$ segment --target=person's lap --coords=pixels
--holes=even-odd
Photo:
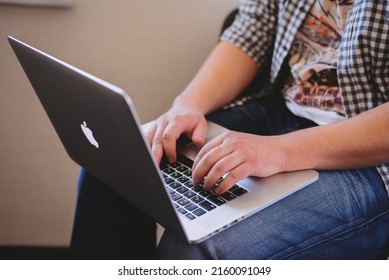
[[[197,245],[190,245],[177,239],[166,230],[161,240],[157,252],[157,257],[164,259],[285,259],[316,259],[327,258],[331,259],[376,258],[379,253],[389,239],[389,220],[388,216],[389,200],[380,177],[375,168],[340,171],[321,171],[318,181],[207,240]],[[80,189],[71,249],[74,258],[154,258],[155,234],[155,223],[84,170],[80,178]],[[313,122],[294,116],[288,111],[279,98],[265,98],[260,100],[254,99],[241,106],[226,110],[221,110],[209,115],[208,119],[232,129],[244,132],[266,135],[287,133],[291,131],[313,126]]]
[[[380,178],[375,169],[368,169],[349,171],[332,171],[320,172],[320,178],[317,182],[270,206],[198,245],[190,245],[176,239],[167,232],[163,236],[158,249],[158,257],[164,259],[362,259],[373,259],[377,257],[388,240],[389,229],[388,220],[388,199],[382,186]]]

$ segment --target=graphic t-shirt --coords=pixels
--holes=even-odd
[[[340,89],[337,76],[337,61],[339,53],[338,48],[347,23],[348,15],[354,0],[316,0],[302,25],[297,33],[290,51],[290,56],[289,63],[291,70],[291,74],[287,82],[283,92],[288,108],[295,114],[312,120],[319,124],[326,124],[336,122],[345,118]]]

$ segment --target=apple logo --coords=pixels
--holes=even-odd
[[[95,138],[94,139],[93,133],[91,129],[87,127],[87,124],[85,120],[81,125],[81,128],[84,134],[90,143],[97,148],[99,148],[99,145]]]

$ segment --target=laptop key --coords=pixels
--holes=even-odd
[[[189,212],[185,209],[180,207],[180,208],[177,209],[178,212],[185,215],[185,214]]]
[[[165,169],[164,168],[163,173],[167,174],[171,174],[175,172],[175,170],[169,167]]]
[[[199,193],[204,190],[203,187],[199,186],[194,186],[193,189],[195,192]]]
[[[199,217],[200,216],[206,213],[206,211],[201,208],[198,208],[193,211],[192,212],[193,214]]]
[[[208,201],[209,199],[210,201],[218,206],[223,205],[225,202],[226,204],[226,201],[220,197],[215,195],[211,195],[207,197]]]
[[[171,194],[175,193],[175,190],[171,188],[167,188],[169,193]]]
[[[208,211],[210,211],[216,208],[216,206],[211,203],[210,202],[205,200],[206,201],[204,201],[198,204],[201,206],[201,207]]]
[[[177,179],[181,177],[182,175],[178,172],[173,172],[175,173],[171,173],[170,176],[175,179]]]
[[[230,201],[235,198],[238,196],[236,196],[230,192],[228,191],[220,195],[218,196],[220,196],[224,199],[228,201]]]
[[[189,170],[189,168],[183,165],[182,165],[178,167],[177,166],[176,170],[182,173],[184,173],[184,172]]]
[[[238,185],[236,185],[232,186],[229,190],[231,192],[232,192],[240,188]]]
[[[182,196],[177,193],[173,193],[172,195],[171,193],[171,197],[173,201],[176,201],[182,198]]]
[[[181,166],[181,163],[177,162],[172,163],[168,164],[173,168],[177,168]]]
[[[174,189],[176,189],[182,185],[178,183],[179,182],[173,181],[173,182],[169,184],[169,188],[170,187]]]
[[[194,192],[190,191],[189,191],[184,194],[183,195],[187,198],[192,198],[196,196],[196,194]]]
[[[200,204],[199,203],[203,201],[205,201],[203,200],[205,199],[200,196],[196,196],[191,199],[194,203]]]
[[[212,195],[212,192],[208,191],[203,189],[203,190],[199,192],[200,195],[204,197],[208,197],[208,196]]]
[[[176,180],[180,182],[180,183],[184,183],[190,180],[190,179],[184,176],[181,177]]]
[[[174,179],[173,179],[169,177],[165,177],[165,180],[166,184],[170,184],[170,183],[174,182]]]
[[[184,183],[185,186],[189,188],[193,188],[194,186],[191,181],[188,181]]]
[[[187,189],[185,186],[181,186],[176,189],[177,192],[182,194],[188,191],[188,187]]]
[[[191,211],[199,207],[193,203],[190,203],[186,205],[185,208],[186,209],[189,211]]]
[[[240,196],[248,192],[248,191],[242,188],[238,187],[238,188],[233,190],[232,193],[237,196]]]
[[[193,220],[197,217],[190,213],[189,213],[184,216],[191,220]]]
[[[191,202],[189,200],[185,198],[182,198],[178,200],[177,199],[176,203],[182,206],[184,206],[189,203]]]

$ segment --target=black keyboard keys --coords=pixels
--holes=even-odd
[[[164,161],[160,165],[169,192],[175,204],[178,212],[185,216],[188,220],[193,220],[216,208],[237,197],[248,192],[237,185],[235,185],[228,191],[220,195],[218,195],[212,191],[204,190],[202,186],[193,186],[191,179],[191,167],[186,166],[179,162],[171,163]]]

